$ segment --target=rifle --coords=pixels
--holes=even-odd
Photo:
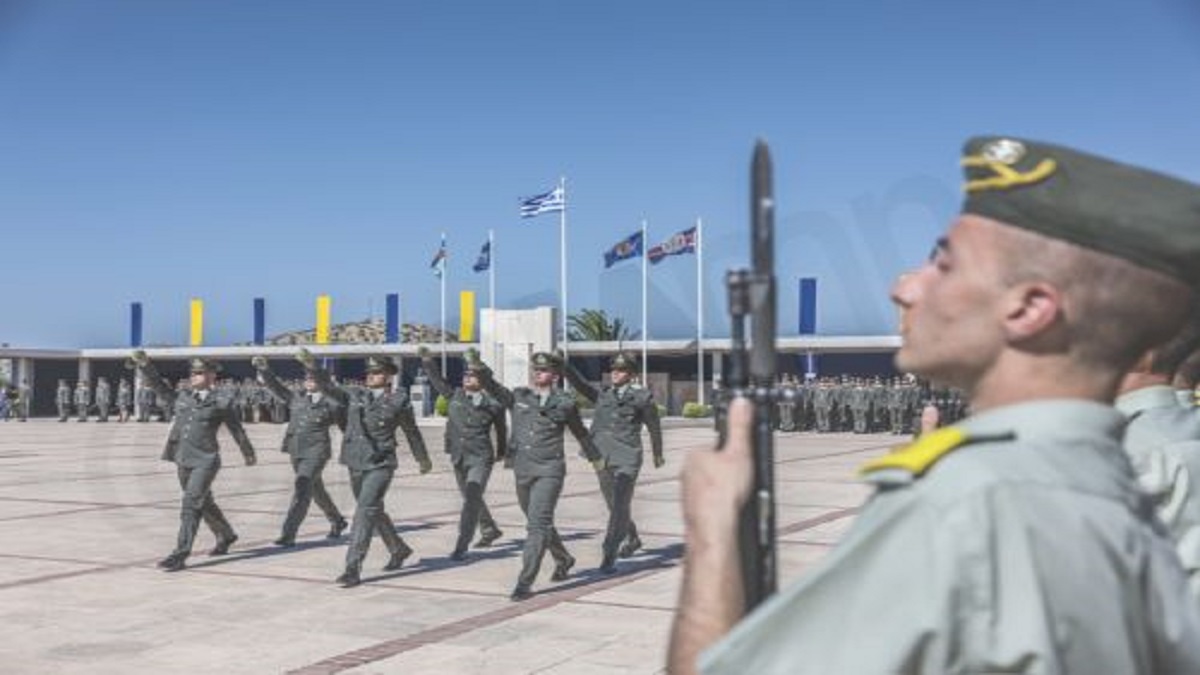
[[[774,274],[774,205],[770,151],[765,141],[759,140],[754,149],[751,171],[751,234],[752,268],[729,270],[726,276],[729,312],[731,317],[731,366],[724,398],[747,397],[755,404],[752,436],[754,463],[754,480],[751,495],[740,515],[739,538],[745,605],[747,613],[776,591],[776,543],[773,465],[774,461],[772,407],[782,395],[776,388],[776,280]],[[746,322],[750,322],[752,343],[746,346]],[[721,439],[724,444],[724,428],[722,424]]]

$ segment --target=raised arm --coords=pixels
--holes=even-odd
[[[570,384],[574,389],[591,403],[596,403],[599,393],[598,388],[594,386],[585,379],[582,374],[571,365],[563,352],[559,349],[556,353],[562,363],[564,375]]]
[[[277,376],[270,369],[267,360],[261,356],[255,356],[252,360],[252,364],[256,370],[260,380],[274,396],[284,402],[289,402],[293,396],[293,392],[279,380]]]
[[[511,390],[496,381],[490,368],[482,368],[480,374],[481,383],[485,391],[486,391],[500,402],[506,409],[512,409],[515,404],[515,399]]]
[[[445,380],[439,368],[435,363],[428,349],[422,344],[418,349],[422,367],[428,378],[433,389],[439,394],[449,399],[453,394],[453,389]]]
[[[175,388],[169,385],[159,373],[144,351],[139,349],[134,351],[128,363],[141,372],[143,381],[148,386],[157,394],[165,399],[168,405],[173,406],[178,394]]]
[[[299,362],[304,366],[307,372],[311,374],[320,392],[329,396],[344,406],[349,405],[349,393],[344,389],[334,384],[329,373],[318,365],[314,356],[306,348],[301,348],[296,357]]]

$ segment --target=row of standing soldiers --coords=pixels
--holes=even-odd
[[[80,380],[73,389],[63,380],[59,380],[56,397],[59,422],[65,422],[74,415],[78,422],[86,422],[94,412],[98,422],[107,422],[110,415],[116,415],[120,422],[131,420],[134,409],[133,387],[126,378],[120,381],[114,394],[107,378],[99,377],[94,392],[87,381]],[[242,423],[262,422],[286,423],[290,417],[287,404],[271,394],[266,386],[252,379],[239,381],[227,379],[216,382],[215,390],[233,403],[232,409]],[[173,407],[164,396],[148,385],[137,389],[136,400],[137,422],[148,422],[155,418],[163,422],[171,422]],[[302,382],[297,380],[283,383],[292,392],[302,392]],[[181,381],[176,384],[176,392],[186,391],[186,382]]]
[[[778,430],[786,432],[798,431],[872,433],[911,434],[917,429],[922,410],[929,405],[937,407],[941,424],[949,424],[966,416],[967,404],[962,392],[954,389],[936,388],[909,378],[897,377],[887,381],[879,377],[871,378],[843,376],[812,379],[802,382],[789,375],[781,379],[779,387],[785,394],[776,405],[775,425]]]

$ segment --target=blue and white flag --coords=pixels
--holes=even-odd
[[[665,241],[650,248],[647,255],[650,262],[655,265],[669,256],[696,252],[696,226],[673,235]]]
[[[431,263],[431,267],[434,271],[435,276],[440,279],[443,275],[448,256],[445,238],[443,235],[439,248],[435,254]]]
[[[473,271],[478,272],[482,272],[488,270],[490,267],[491,249],[491,241],[489,240],[483,244],[477,260],[473,266]]]
[[[643,231],[638,231],[614,245],[611,249],[604,253],[605,267],[609,268],[618,262],[631,258],[642,256],[643,244]]]
[[[558,187],[548,192],[521,199],[520,204],[520,216],[524,218],[533,217],[544,213],[565,211],[565,192],[562,187]]]

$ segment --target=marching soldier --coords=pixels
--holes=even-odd
[[[564,369],[571,386],[595,406],[590,432],[591,439],[601,454],[603,466],[597,472],[602,492],[608,505],[610,514],[602,549],[603,558],[600,570],[606,574],[616,573],[616,557],[631,557],[642,545],[632,518],[631,507],[637,479],[643,462],[642,427],[646,428],[650,436],[654,467],[661,468],[665,462],[658,410],[650,390],[633,386],[633,377],[639,369],[635,360],[622,352],[612,358],[609,367],[611,384],[597,387],[586,381],[579,372],[564,360]]]
[[[597,471],[604,469],[603,459],[584,426],[574,399],[569,395],[555,388],[560,376],[561,362],[551,353],[537,352],[531,356],[532,386],[509,389],[494,380],[487,369],[482,372],[484,389],[502,403],[512,413],[512,429],[508,448],[515,475],[518,500],[527,520],[527,535],[522,552],[523,564],[517,583],[510,596],[515,602],[532,597],[532,588],[547,548],[557,563],[551,580],[561,581],[567,578],[576,560],[567,551],[554,525],[554,512],[562,489],[566,471],[564,452],[564,431],[569,428],[580,444],[584,455]]]
[[[315,501],[330,523],[329,539],[339,538],[347,526],[347,522],[329,495],[323,483],[322,472],[331,456],[330,428],[340,419],[341,407],[333,397],[322,395],[313,376],[305,376],[304,392],[294,392],[285,386],[270,369],[264,357],[256,356],[251,360],[264,384],[273,395],[287,402],[293,413],[283,439],[282,451],[290,456],[295,477],[293,494],[280,536],[274,543],[284,547],[294,547],[297,532],[307,513],[311,503]]]
[[[26,422],[30,414],[32,403],[32,391],[26,379],[23,377],[17,388],[17,406],[16,410],[19,421]]]
[[[98,418],[97,422],[107,422],[111,406],[111,392],[109,383],[105,377],[98,378],[95,394],[95,402]]]
[[[302,348],[299,357],[321,392],[334,398],[344,409],[345,426],[340,461],[349,468],[352,490],[357,501],[346,558],[345,571],[335,580],[346,588],[360,585],[362,564],[368,552],[373,530],[377,531],[387,547],[390,555],[385,571],[399,570],[413,551],[396,532],[394,522],[385,510],[384,499],[398,465],[396,431],[403,431],[414,459],[418,462],[422,475],[431,472],[432,464],[416,422],[408,396],[401,390],[391,390],[392,379],[399,370],[389,358],[369,357],[366,364],[366,387],[336,386],[327,371],[317,365],[314,356]]]
[[[147,384],[143,382],[137,393],[138,401],[138,422],[149,422],[156,399],[156,395],[153,389]]]
[[[466,560],[468,547],[478,525],[481,536],[475,547],[487,547],[503,535],[483,499],[495,460],[506,456],[507,434],[506,409],[497,399],[483,390],[481,374],[487,367],[470,354],[466,359],[461,388],[452,388],[445,380],[426,347],[422,346],[419,350],[423,368],[433,389],[448,401],[445,435],[445,452],[450,455],[458,487],[463,499],[457,542],[449,558],[458,561]],[[493,428],[496,440],[493,448]]]
[[[132,403],[132,393],[130,384],[127,379],[122,378],[119,383],[116,397],[118,414],[118,421],[123,423],[129,420]]]
[[[254,466],[257,461],[254,448],[232,409],[232,401],[213,391],[219,365],[205,359],[192,359],[189,366],[191,392],[177,392],[159,373],[143,350],[135,350],[130,363],[140,370],[144,382],[166,401],[168,407],[177,409],[161,459],[176,463],[178,480],[183,491],[178,538],[175,549],[157,565],[169,573],[183,569],[192,550],[194,540],[201,518],[216,535],[217,543],[208,555],[225,555],[238,537],[214,500],[211,487],[221,467],[217,431],[224,424],[241,450],[246,466]]]
[[[89,411],[91,404],[91,392],[88,383],[81,379],[77,384],[74,394],[73,402],[74,402],[78,422],[87,422]]]

